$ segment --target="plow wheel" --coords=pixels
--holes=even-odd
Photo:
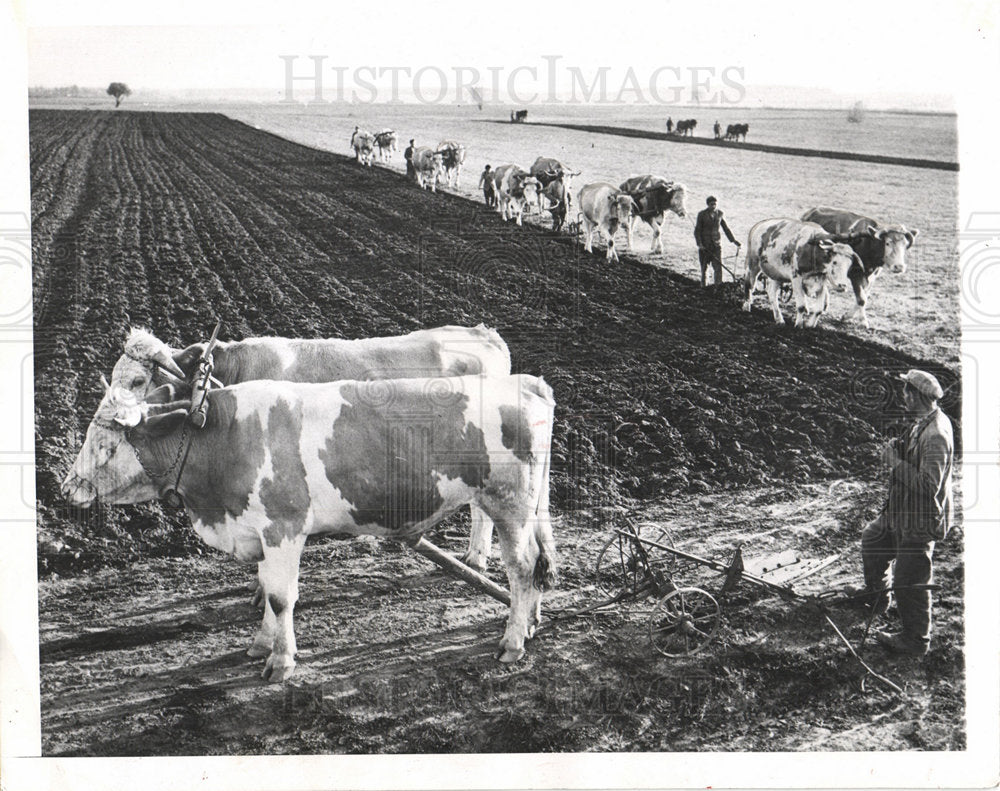
[[[669,657],[676,657],[698,653],[712,641],[720,625],[720,608],[715,599],[707,592],[699,588],[687,587],[674,590],[663,597],[650,616],[649,625],[650,640],[658,652]]]
[[[636,542],[634,538],[616,532],[600,549],[595,566],[595,579],[598,589],[609,596],[625,591],[637,596],[652,593],[656,585],[662,584],[662,580],[670,578],[676,561],[676,556],[655,546]],[[641,538],[666,546],[674,547],[673,539],[668,530],[651,523],[636,525],[635,530]]]

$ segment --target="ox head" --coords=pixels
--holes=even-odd
[[[144,502],[158,497],[159,489],[139,461],[131,434],[142,424],[139,434],[146,434],[157,429],[155,404],[171,400],[173,389],[168,385],[153,392],[148,403],[140,401],[126,389],[108,384],[102,377],[105,393],[88,428],[84,443],[70,471],[61,486],[62,495],[75,506],[89,507],[97,497],[108,502],[123,504]]]
[[[909,230],[900,225],[892,225],[879,228],[869,225],[866,230],[868,236],[882,243],[883,263],[893,274],[902,274],[906,271],[905,251],[911,247],[919,231],[915,229]]]
[[[670,196],[669,203],[665,208],[673,212],[682,218],[686,217],[687,213],[685,202],[686,200],[686,189],[683,184],[676,183],[667,188]]]
[[[182,380],[186,379],[187,375],[175,362],[171,348],[147,331],[140,328],[132,328],[126,341],[123,354],[116,363],[112,372],[111,387],[131,393],[138,401],[143,401],[158,383],[162,383],[162,370]]]
[[[818,255],[814,262],[815,266],[811,271],[800,273],[804,300],[805,322],[806,327],[815,327],[822,313],[826,311],[829,303],[829,291],[831,287],[840,292],[846,291],[851,282],[849,274],[854,266],[861,266],[861,259],[848,244],[835,242],[828,238],[821,238],[813,241],[817,248]]]
[[[524,199],[528,206],[537,203],[540,186],[538,179],[527,174],[520,182],[520,187],[522,191]]]

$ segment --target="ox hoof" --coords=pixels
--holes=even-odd
[[[513,664],[519,661],[524,656],[525,652],[524,648],[514,649],[507,648],[499,652],[497,658],[501,663],[508,664]]]
[[[751,306],[749,302],[745,302],[742,306],[742,310],[745,312],[751,312]]]
[[[262,679],[269,683],[280,683],[286,681],[293,673],[295,666],[294,660],[290,658],[282,658],[276,659],[273,654],[268,660],[262,673]]]
[[[258,636],[247,651],[247,655],[252,658],[261,658],[269,656],[272,652],[273,648],[273,639],[268,639]]]
[[[488,564],[486,559],[480,553],[469,550],[458,559],[467,566],[481,573],[486,572]]]

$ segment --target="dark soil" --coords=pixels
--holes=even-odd
[[[258,335],[366,337],[446,324],[486,324],[498,329],[511,348],[515,371],[544,375],[558,402],[552,466],[553,508],[562,517],[557,540],[565,552],[564,598],[583,590],[609,514],[670,511],[669,519],[704,530],[720,552],[759,520],[758,494],[827,508],[847,521],[804,531],[801,538],[851,553],[860,521],[877,507],[877,444],[901,426],[891,376],[916,365],[935,371],[950,390],[945,407],[958,427],[960,372],[872,342],[828,331],[775,327],[766,313],[743,314],[733,291],[709,294],[687,279],[629,258],[613,265],[583,251],[573,238],[535,227],[516,228],[467,198],[420,191],[397,173],[359,167],[344,157],[300,146],[213,114],[35,111],[31,113],[39,571],[42,577],[43,732],[48,753],[106,754],[233,752],[521,751],[611,749],[794,749],[798,713],[808,705],[831,734],[896,705],[885,692],[860,693],[856,670],[812,615],[771,610],[778,632],[794,637],[763,646],[754,635],[772,625],[739,626],[718,656],[685,667],[670,695],[648,691],[665,670],[621,613],[555,628],[533,642],[528,663],[510,672],[491,664],[501,610],[472,598],[459,584],[407,582],[421,561],[384,550],[374,566],[372,544],[320,544],[307,554],[297,628],[306,660],[284,692],[257,686],[255,663],[242,655],[255,614],[243,589],[247,576],[199,544],[182,513],[157,504],[78,511],[62,504],[58,488],[76,454],[129,326],[141,325],[178,347],[205,338],[218,317],[224,339]],[[961,580],[949,582],[947,618],[958,632],[931,655],[951,686],[940,699],[921,681],[928,719],[940,729],[922,745],[888,739],[888,747],[961,747]],[[815,494],[838,480],[859,485],[864,507]],[[343,665],[372,675],[367,693]],[[959,541],[954,542],[948,568],[961,572]],[[335,604],[315,576],[341,588]],[[124,727],[100,736],[98,725],[122,720]],[[280,735],[248,725],[279,722]],[[800,516],[775,516],[790,532]],[[871,747],[861,737],[838,749]],[[401,677],[404,691],[381,688]],[[372,596],[351,604],[358,589]]]

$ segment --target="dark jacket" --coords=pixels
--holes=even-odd
[[[723,213],[720,209],[712,210],[707,207],[698,213],[694,233],[698,247],[718,247],[721,239],[720,232],[720,226],[731,243],[735,244],[736,240],[724,219]]]
[[[930,541],[943,539],[950,529],[953,515],[952,474],[954,455],[953,429],[950,419],[937,408],[913,426],[906,436],[901,456],[902,460],[894,469],[891,476],[888,506],[888,514],[892,528],[899,531],[902,539],[912,541]]]

